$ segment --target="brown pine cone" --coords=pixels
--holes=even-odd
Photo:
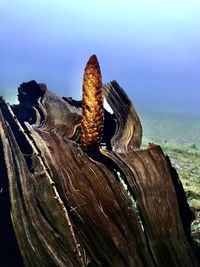
[[[92,55],[87,63],[84,74],[83,85],[83,92],[82,113],[82,117],[81,128],[82,132],[81,137],[81,146],[84,151],[89,152],[95,152],[99,147],[101,140],[103,132],[104,120],[103,101],[102,90],[102,84],[100,67],[97,59],[96,55]]]

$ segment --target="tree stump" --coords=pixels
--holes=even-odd
[[[99,148],[89,154],[80,146],[81,136],[82,102],[65,97],[61,98],[49,91],[45,85],[32,82],[22,84],[19,88],[19,105],[10,106],[2,97],[0,101],[0,150],[1,166],[0,181],[3,188],[0,195],[2,202],[0,214],[2,215],[0,228],[1,234],[6,230],[1,241],[1,266],[54,267],[94,267],[98,266],[115,267],[193,267],[199,266],[192,243],[190,232],[191,214],[182,185],[175,170],[172,166],[169,159],[159,146],[152,144],[146,149],[140,149],[142,138],[142,129],[140,121],[134,108],[128,97],[116,81],[103,86],[103,92],[114,113],[110,114],[104,109],[104,127]]]

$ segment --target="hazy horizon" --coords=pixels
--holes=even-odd
[[[123,87],[139,111],[145,111],[175,112],[185,114],[196,114],[200,115],[199,100],[200,77],[199,73],[200,65],[200,3],[196,1],[161,1],[155,0],[131,1],[127,0],[95,1],[87,0],[83,2],[76,0],[72,2],[61,0],[57,2],[50,0],[20,1],[0,0],[1,57],[0,66],[1,73],[0,80],[0,92],[8,101],[16,102],[17,88],[19,84],[33,79],[47,84],[48,88],[61,96],[71,96],[76,99],[81,99],[81,87],[84,67],[90,55],[96,53],[101,66],[103,82],[106,83],[114,79]]]

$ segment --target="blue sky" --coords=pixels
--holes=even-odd
[[[1,53],[0,66],[0,92],[10,101],[15,101],[17,87],[22,82],[34,79],[38,82],[45,82],[49,89],[60,95],[71,96],[77,99],[81,99],[81,89],[83,70],[89,56],[94,53],[98,56],[102,71],[103,80],[105,83],[115,79],[121,84],[133,101],[138,110],[167,110],[179,112],[200,113],[199,103],[200,93],[200,1],[184,0],[165,1],[151,0],[147,1],[121,0],[94,0],[74,1],[60,0],[55,1],[49,0],[19,1],[9,0],[0,0],[0,31],[1,35],[0,48]]]

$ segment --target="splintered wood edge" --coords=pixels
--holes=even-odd
[[[131,101],[127,95],[124,91],[116,81],[111,81],[111,82],[103,86],[103,93],[114,114],[116,117],[116,131],[111,141],[113,151],[120,152],[125,152],[135,148],[140,148],[142,140],[142,126],[140,120],[134,107]]]
[[[78,257],[77,258],[81,266],[85,266],[81,249],[77,240],[67,209],[66,209],[62,200],[58,192],[54,182],[51,178],[49,174],[46,170],[46,168],[42,158],[40,157],[40,153],[35,145],[30,138],[26,133],[18,120],[14,114],[9,104],[4,101],[4,99],[1,99],[3,104],[7,110],[10,116],[13,118],[18,129],[23,135],[26,140],[32,149],[33,155],[37,156],[39,162],[43,169],[48,181],[52,188],[54,194],[54,198],[57,200],[58,204],[62,210],[70,232],[74,247],[74,251],[75,251]],[[5,157],[5,162],[8,170],[10,189],[11,205],[15,208],[16,201],[13,197],[15,194],[14,188],[12,185],[14,182],[15,171],[13,169],[13,165],[11,162],[13,158],[13,155],[11,155],[13,149],[17,149],[20,151],[19,146],[18,148],[17,142],[13,133],[9,125],[7,125],[5,121],[0,106],[0,138],[2,138],[3,147],[5,152],[4,151]],[[16,209],[12,209],[11,213],[12,219],[19,244],[21,248],[21,252],[26,259],[20,237],[20,233],[18,232],[18,228],[16,227],[17,223],[15,220],[16,219],[14,214]],[[26,165],[23,165],[24,157],[21,161],[19,168],[26,168]],[[5,130],[4,128],[5,126],[9,127]],[[17,156],[20,157],[20,152]],[[20,176],[23,177],[23,175]]]

